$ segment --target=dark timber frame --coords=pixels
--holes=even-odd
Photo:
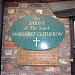
[[[75,44],[74,33],[75,35],[74,30],[74,26],[75,16],[71,17],[70,18],[70,22],[71,24],[70,29],[71,41],[71,57],[73,60],[73,62],[71,64],[71,74],[74,75],[75,75]]]
[[[2,36],[3,24],[3,17],[4,13],[3,15],[4,11],[4,1],[2,0],[0,0],[0,51],[2,48]],[[1,56],[1,51],[0,54]]]
[[[70,25],[71,36],[71,57],[75,58],[75,44],[74,33],[75,35],[74,30],[74,26],[75,16],[71,17],[70,18],[71,27]]]
[[[74,43],[75,41],[74,41],[74,20],[75,20],[75,16],[71,17],[68,16],[67,17],[69,17],[70,18],[70,22],[71,22],[70,31],[71,32],[71,58],[74,60],[71,64],[71,75],[75,75],[75,45],[74,45],[75,43]],[[3,30],[3,16],[5,15],[3,13],[4,13],[4,0],[0,0],[0,50],[2,50],[2,30]],[[64,12],[61,15],[64,14]],[[64,16],[61,16],[64,17]],[[1,53],[1,52],[0,52]],[[1,55],[1,54],[0,54]]]

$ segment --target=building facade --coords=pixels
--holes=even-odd
[[[2,3],[2,1],[1,0],[0,7],[0,37],[1,55],[1,75],[74,75],[75,73],[75,50],[75,16],[75,1],[57,1],[49,2],[51,1],[43,2],[45,1],[40,2],[36,1],[35,2],[33,1],[29,2],[31,1],[25,2],[27,1],[7,1]],[[17,45],[15,41],[14,43],[13,40],[10,35],[10,31],[14,22],[15,22],[20,19],[24,17],[33,15],[34,17],[34,13],[36,15],[45,15],[50,17],[58,21],[64,26],[65,34],[63,39],[60,44],[53,48],[50,48],[46,50],[42,50],[42,51],[38,50],[36,51],[35,47],[34,50],[28,50],[27,48],[23,48]],[[42,28],[40,32],[42,32],[43,29],[46,33],[46,31],[52,29],[50,28],[45,26],[45,28]],[[33,22],[31,23],[35,25],[40,25],[35,23],[33,23]],[[52,24],[56,24],[54,20],[54,23],[50,23]],[[24,44],[28,44],[29,43],[25,42]],[[45,46],[46,45],[43,45],[43,49]],[[27,21],[29,20],[26,17]],[[33,19],[28,18],[30,19],[29,21]],[[31,46],[32,43],[29,44]],[[55,56],[55,60],[54,62],[54,58]],[[42,36],[41,34],[38,35]],[[43,34],[46,35],[47,37],[47,34]],[[41,25],[43,24],[41,23],[40,23]],[[27,34],[30,35],[30,34],[31,33]],[[33,47],[30,48],[33,49]],[[29,28],[28,31],[29,33]],[[22,42],[17,42],[20,43]],[[49,58],[48,60],[46,59]],[[38,21],[37,23],[39,23]],[[60,28],[59,26],[58,28]],[[38,32],[37,30],[36,32]],[[37,37],[36,39],[38,39]],[[51,58],[52,56],[52,60]],[[30,39],[30,36],[29,37]]]

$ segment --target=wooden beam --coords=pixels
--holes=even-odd
[[[6,2],[48,3],[48,2],[57,2],[57,1],[70,1],[70,0],[5,0]],[[71,0],[72,1],[72,0]]]
[[[49,6],[50,8],[57,17],[68,17],[75,16],[75,1],[62,1],[60,2],[53,2],[49,3]]]
[[[2,30],[3,30],[3,6],[4,6],[3,0],[0,0],[0,51],[2,46]],[[1,52],[0,52],[1,53]],[[1,54],[0,54],[1,55]]]
[[[70,17],[75,16],[75,8],[71,8],[73,9],[69,9],[58,11],[52,12],[58,17],[65,17],[63,18],[67,17]]]

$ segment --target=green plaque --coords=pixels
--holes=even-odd
[[[55,47],[60,44],[64,37],[65,33],[64,25],[59,21],[56,19],[52,17],[45,15],[39,15],[35,14],[35,15],[26,16],[20,19],[19,19],[15,22],[13,24],[10,30],[10,36],[11,36],[13,41],[19,46],[26,49],[31,50],[44,50]]]

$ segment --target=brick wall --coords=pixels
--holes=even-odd
[[[15,2],[17,3],[6,3],[5,5],[4,14],[4,18],[3,33],[3,37],[2,41],[4,42],[2,42],[3,44],[2,52],[1,63],[2,61],[1,66],[1,75],[71,75],[71,71],[70,56],[70,23],[68,18],[59,18],[54,15],[49,7],[50,6],[46,3],[21,3]],[[59,53],[59,65],[57,66],[32,66],[18,65],[16,62],[15,54],[16,54],[19,49],[18,45],[17,47],[16,44],[13,43],[11,38],[9,34],[9,31],[13,23],[14,22],[20,18],[21,18],[28,15],[32,15],[33,14],[43,14],[53,17],[57,19],[63,23],[65,28],[65,37],[60,45],[54,49],[58,49]],[[10,44],[11,48],[9,48],[8,44],[9,46]]]

